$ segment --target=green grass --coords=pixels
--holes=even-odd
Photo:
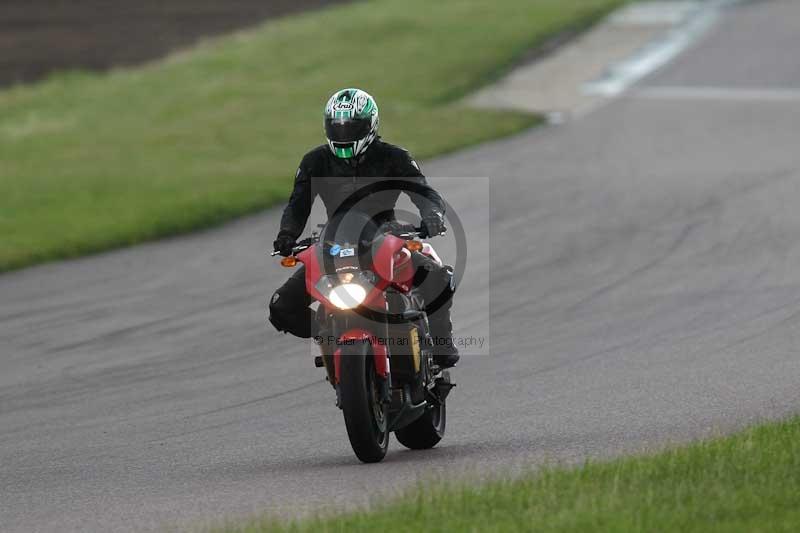
[[[56,75],[41,83],[0,91],[0,271],[101,250],[206,226],[274,204],[287,196],[296,165],[305,150],[322,142],[321,107],[331,92],[345,86],[359,86],[373,93],[381,107],[383,135],[390,141],[407,146],[420,159],[519,131],[536,123],[539,117],[518,113],[467,110],[456,103],[463,95],[498,76],[525,51],[566,28],[585,25],[625,0],[374,0],[271,21],[255,29],[214,40],[147,66],[101,74],[75,72]],[[271,228],[265,228],[265,245]]]
[[[709,440],[647,456],[624,458],[608,462],[590,462],[578,468],[547,468],[512,481],[500,481],[479,485],[454,485],[416,490],[395,501],[370,510],[335,516],[326,516],[293,523],[264,520],[241,527],[228,527],[222,532],[353,532],[382,531],[425,532],[516,531],[711,532],[753,532],[800,531],[800,417],[784,422],[766,424],[729,437]]]

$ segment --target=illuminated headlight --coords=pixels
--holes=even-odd
[[[361,285],[354,283],[344,283],[333,287],[328,294],[327,298],[332,304],[341,309],[352,309],[359,306],[365,299],[367,295],[367,290]]]

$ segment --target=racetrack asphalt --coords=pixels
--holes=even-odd
[[[439,447],[427,452],[407,452],[394,442],[384,463],[362,466],[353,456],[331,388],[312,364],[309,345],[264,327],[264,306],[268,293],[289,274],[264,255],[276,229],[278,209],[209,231],[79,260],[42,266],[0,277],[0,531],[141,531],[169,526],[187,528],[264,511],[287,516],[364,503],[420,480],[498,474],[545,461],[573,462],[650,449],[731,430],[800,411],[800,97],[800,57],[796,54],[800,4],[791,0],[743,3],[726,11],[720,24],[679,58],[622,97],[584,117],[425,163],[422,169],[430,176],[491,176],[491,221],[479,220],[485,195],[475,189],[481,181],[433,180],[466,223],[473,262],[456,300],[455,319],[461,336],[491,329],[491,355],[465,357],[454,373],[458,386],[450,396],[447,435]],[[481,319],[490,304],[490,325]]]

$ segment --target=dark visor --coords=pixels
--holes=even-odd
[[[362,139],[367,136],[371,128],[371,118],[359,119],[335,119],[325,118],[325,129],[327,138],[333,142],[340,143],[348,143],[355,142]]]

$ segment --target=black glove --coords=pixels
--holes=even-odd
[[[424,234],[420,237],[433,237],[444,233],[446,229],[442,213],[435,210],[424,215],[422,221],[422,227],[424,230]]]
[[[295,239],[287,235],[279,235],[274,242],[274,251],[278,252],[281,256],[286,257],[292,255],[292,250],[296,245]]]

